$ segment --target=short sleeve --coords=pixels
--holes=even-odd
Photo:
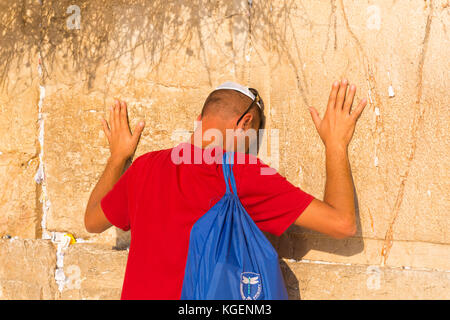
[[[253,220],[261,230],[279,236],[291,225],[292,225],[312,201],[315,197],[295,186],[282,176],[274,169],[263,163],[258,159],[256,164],[247,164],[239,168],[240,178],[236,177],[237,181],[238,194],[244,207]]]
[[[135,160],[130,167],[125,171],[113,187],[101,200],[101,207],[106,217],[111,224],[127,232],[130,228],[130,223],[129,200],[130,188],[129,190],[130,181],[136,168]]]

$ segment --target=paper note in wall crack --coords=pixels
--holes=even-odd
[[[394,89],[393,88],[391,84],[388,88],[388,93],[389,97],[394,97],[395,95]]]

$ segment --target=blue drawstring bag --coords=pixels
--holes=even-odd
[[[226,152],[223,156],[223,171],[226,184],[226,193],[213,207],[194,224],[191,230],[189,247],[181,295],[181,299],[198,300],[278,300],[288,298],[278,259],[278,254],[265,236],[250,217],[242,205],[237,194],[235,181],[232,169],[234,157],[233,153]]]

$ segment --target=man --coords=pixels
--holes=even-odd
[[[140,122],[132,134],[128,124],[126,103],[118,101],[111,107],[109,124],[103,119],[103,128],[109,142],[111,154],[107,162],[105,170],[92,192],[85,212],[85,225],[88,232],[101,233],[113,225],[124,230],[131,230],[131,240],[121,299],[180,299],[191,227],[224,195],[225,187],[221,164],[216,162],[177,161],[181,159],[194,160],[196,154],[204,158],[219,152],[221,148],[227,151],[237,151],[237,144],[244,142],[247,153],[252,142],[246,133],[250,130],[258,130],[263,122],[262,102],[257,92],[233,83],[228,83],[209,94],[198,119],[202,124],[194,133],[189,143],[183,143],[172,149],[150,152],[138,157],[122,175],[126,163],[134,154],[144,123]],[[357,121],[367,102],[364,98],[355,109],[351,110],[356,89],[345,80],[333,82],[325,114],[322,120],[315,108],[309,108],[314,124],[326,149],[326,180],[324,200],[320,200],[294,186],[278,173],[262,174],[264,168],[269,167],[250,154],[244,154],[245,162],[235,161],[233,169],[240,201],[257,226],[262,230],[279,236],[293,223],[331,236],[338,239],[354,235],[356,230],[353,186],[347,151]],[[235,133],[230,140],[211,139],[211,130],[226,137],[227,130]]]

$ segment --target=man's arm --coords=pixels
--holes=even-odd
[[[109,126],[105,119],[102,119],[103,129],[108,140],[110,147],[111,154],[108,160],[104,171],[92,192],[86,208],[84,222],[87,231],[93,233],[100,233],[108,229],[111,225],[104,214],[100,204],[102,199],[113,187],[124,171],[126,164],[135,152],[140,136],[144,127],[144,123],[142,120],[136,127],[133,134],[131,134],[128,122],[126,103],[116,100],[115,105],[111,107]]]
[[[352,112],[351,108],[356,90],[356,86],[351,85],[347,94],[348,81],[344,79],[343,81],[333,83],[324,119],[321,119],[316,109],[311,107],[310,109],[314,124],[325,146],[326,162],[326,179],[324,201],[314,199],[295,222],[295,224],[329,235],[335,238],[343,238],[354,235],[356,231],[356,226],[353,185],[347,149],[353,135],[356,123],[359,117],[367,103],[366,99],[361,100],[358,106]]]

